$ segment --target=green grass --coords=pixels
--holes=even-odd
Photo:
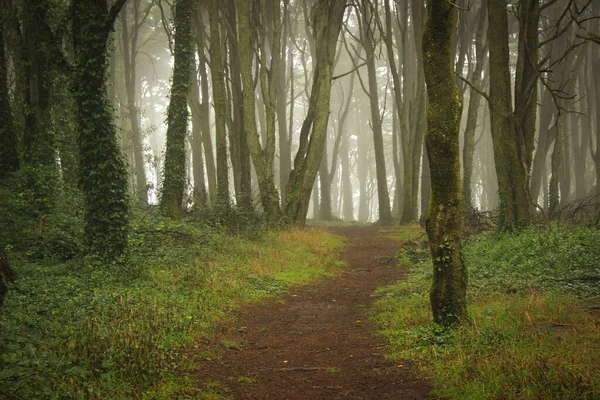
[[[218,359],[218,351],[198,345],[206,338],[210,338],[217,323],[229,317],[232,310],[243,303],[254,302],[293,286],[336,273],[341,267],[333,252],[342,245],[340,240],[322,230],[267,232],[254,238],[228,234],[218,228],[204,226],[196,221],[173,222],[146,215],[135,218],[127,262],[105,265],[89,259],[75,259],[68,262],[32,261],[13,253],[10,260],[19,277],[10,287],[4,308],[0,312],[0,398],[173,398],[198,386],[190,372],[198,358]]]
[[[563,227],[550,231],[527,231],[520,234],[506,234],[488,233],[471,240],[465,247],[464,254],[470,275],[469,303],[470,323],[453,330],[443,328],[432,323],[428,293],[432,269],[426,252],[405,251],[398,258],[402,263],[417,262],[406,280],[380,290],[376,318],[390,345],[390,357],[396,360],[418,360],[424,373],[432,378],[436,394],[452,399],[600,399],[600,326],[597,318],[586,309],[599,301],[600,232],[589,229]]]

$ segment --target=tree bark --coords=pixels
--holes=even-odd
[[[311,191],[323,156],[324,145],[326,137],[329,114],[331,82],[336,47],[346,5],[346,0],[325,0],[317,3],[314,8],[312,18],[315,34],[316,62],[308,112],[300,132],[299,148],[294,160],[294,168],[290,175],[285,212],[287,221],[293,224],[303,226],[306,219]]]
[[[373,134],[378,198],[379,214],[379,225],[389,225],[393,223],[390,206],[389,193],[387,183],[387,176],[383,143],[383,137],[381,120],[379,106],[379,96],[374,54],[375,50],[373,38],[373,30],[371,6],[366,0],[362,0],[362,43],[367,55],[367,66],[370,107],[371,111],[371,126]]]
[[[444,0],[429,0],[428,5],[428,17],[423,36],[424,69],[429,101],[427,116],[428,127],[425,141],[431,168],[432,198],[427,223],[427,229],[433,261],[433,279],[430,296],[434,322],[444,325],[452,325],[467,320],[466,300],[467,272],[461,256],[462,202],[462,186],[460,174],[459,135],[460,119],[462,106],[459,99],[458,89],[453,71],[452,36],[456,11],[453,4]]]
[[[490,82],[489,105],[494,154],[499,189],[500,211],[499,227],[503,230],[510,230],[528,224],[530,219],[526,168],[519,156],[523,154],[522,147],[517,138],[517,122],[513,113],[512,104],[509,62],[507,5],[505,0],[488,0],[488,17],[489,25],[488,29]]]
[[[281,22],[279,14],[280,9],[278,3],[273,4],[274,35],[271,56],[271,69],[267,72],[266,55],[264,50],[266,33],[258,34],[259,40],[256,47],[260,54],[257,60],[260,66],[260,77],[262,94],[265,100],[266,124],[264,147],[258,132],[256,118],[256,108],[254,82],[252,75],[252,56],[255,51],[252,38],[256,36],[251,24],[251,13],[256,11],[258,4],[247,0],[241,0],[239,8],[239,31],[240,69],[242,78],[243,92],[244,123],[248,145],[256,173],[259,186],[263,212],[267,220],[273,222],[281,219],[281,210],[279,204],[279,194],[275,185],[273,167],[275,148],[275,107],[276,97],[275,88],[280,52],[280,38]]]
[[[200,86],[202,101],[200,104],[201,128],[201,133],[202,143],[206,168],[208,192],[209,203],[216,204],[217,180],[216,165],[210,126],[209,80],[207,70],[207,66],[208,62],[205,54],[206,40],[204,29],[205,25],[199,8],[195,15],[193,20],[196,34],[196,43],[198,50],[198,56],[199,62],[198,69],[200,80]]]
[[[474,209],[472,189],[473,162],[475,147],[475,132],[477,127],[479,111],[482,97],[477,91],[472,89],[470,92],[466,126],[464,135],[463,158],[463,203],[465,212],[469,212]],[[485,51],[483,42],[485,27],[487,18],[486,1],[482,2],[479,10],[478,25],[475,40],[475,66],[472,74],[471,81],[475,87],[480,87],[482,82],[482,74],[485,61]]]
[[[222,45],[225,41],[221,39],[219,0],[210,0],[208,6],[209,10],[210,32],[211,77],[213,92],[213,100],[215,115],[217,186],[216,207],[220,213],[224,214],[228,213],[230,207],[228,167],[228,158],[226,132],[226,124],[227,102],[224,67],[224,57]]]
[[[190,82],[190,72],[193,66],[194,49],[191,25],[192,11],[192,0],[180,0],[175,3],[174,16],[175,27],[174,44],[174,63],[172,83],[170,94],[170,100],[167,112],[167,136],[163,175],[163,181],[160,205],[162,211],[171,218],[180,218],[182,209],[184,192],[186,188],[186,152],[185,147],[188,124],[188,97]]]

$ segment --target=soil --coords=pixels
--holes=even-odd
[[[383,358],[386,351],[385,339],[376,333],[376,327],[369,320],[369,310],[374,300],[374,290],[403,278],[407,269],[394,266],[391,259],[402,244],[386,236],[375,227],[341,227],[329,228],[332,232],[350,238],[350,243],[339,256],[350,266],[340,276],[323,279],[307,286],[297,288],[260,304],[245,306],[238,310],[233,321],[224,326],[215,346],[222,347],[219,359],[201,362],[197,373],[201,382],[200,390],[219,392],[224,396],[213,398],[299,400],[330,399],[430,399],[429,393],[432,388],[426,380],[417,376],[416,366],[409,361],[395,362]]]

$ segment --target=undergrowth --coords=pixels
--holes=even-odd
[[[600,326],[597,313],[593,314],[600,298],[600,232],[593,229],[562,227],[547,231],[531,230],[516,234],[487,233],[471,239],[464,247],[464,258],[469,270],[469,312],[471,321],[455,329],[442,328],[432,322],[429,298],[431,267],[428,249],[407,248],[399,253],[398,260],[405,265],[415,264],[407,279],[380,290],[376,318],[390,345],[390,357],[397,360],[418,360],[425,373],[433,379],[436,395],[452,399],[600,399]]]
[[[192,368],[196,358],[215,356],[199,344],[213,333],[216,323],[227,318],[231,310],[240,304],[254,301],[316,278],[334,273],[340,266],[332,253],[342,244],[336,238],[322,230],[286,230],[250,235],[233,235],[218,227],[209,227],[196,220],[175,222],[150,214],[135,216],[130,237],[130,251],[126,259],[109,266],[92,259],[73,259],[63,262],[29,258],[11,251],[11,263],[19,278],[11,284],[4,308],[0,312],[0,398],[28,399],[49,398],[174,398],[194,387]]]

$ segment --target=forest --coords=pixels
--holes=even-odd
[[[279,399],[599,399],[600,391],[600,74],[600,0],[0,0],[0,398]]]

